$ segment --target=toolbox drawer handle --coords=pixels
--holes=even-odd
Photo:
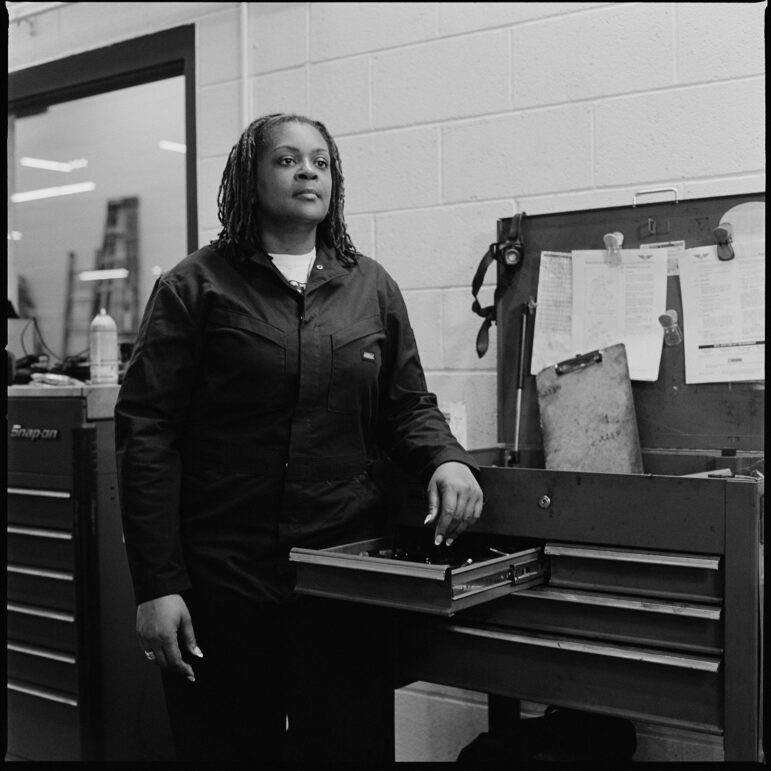
[[[73,574],[64,572],[38,569],[8,564],[7,568],[7,572],[46,578],[64,581],[74,581]]]
[[[76,661],[75,657],[67,654],[63,654],[46,649],[39,648],[31,646],[27,646],[12,642],[7,642],[7,650],[33,656],[62,662],[75,665]]]
[[[77,700],[54,692],[43,689],[35,688],[28,686],[9,680],[7,684],[8,689],[17,692],[74,707],[78,706]]]
[[[43,497],[67,499],[71,498],[71,493],[67,491],[62,491],[8,487],[6,491],[10,494],[31,496],[38,497]]]
[[[546,543],[543,554],[558,556],[569,556],[581,558],[631,562],[718,570],[720,561],[719,557],[695,556],[684,554],[669,554],[654,552],[645,552],[583,547]]]
[[[63,622],[74,623],[75,619],[74,615],[65,613],[56,612],[39,608],[13,603],[7,603],[7,611],[19,613]]]
[[[68,540],[72,540],[72,533],[64,531],[52,530],[36,528],[31,528],[13,525],[7,525],[7,533],[12,534],[53,539]]]
[[[671,666],[681,668],[713,672],[718,672],[721,660],[669,653],[639,648],[584,642],[573,639],[530,635],[504,632],[453,625],[448,625],[445,629],[456,633],[540,647],[552,648],[569,651]]]
[[[561,602],[570,602],[579,604],[637,610],[647,612],[667,614],[686,617],[703,618],[716,621],[720,620],[722,608],[704,605],[679,603],[662,600],[629,598],[621,596],[590,592],[578,592],[548,587],[542,587],[534,589],[526,589],[516,593],[519,597],[543,599]]]

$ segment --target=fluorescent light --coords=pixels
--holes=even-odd
[[[88,163],[87,159],[78,159],[67,162],[60,162],[34,158],[28,157],[22,157],[19,161],[20,165],[23,166],[61,172],[70,172],[75,169],[87,167]]]
[[[158,145],[160,149],[162,149],[180,153],[186,153],[186,145],[183,143],[179,143],[165,140],[161,140]]]
[[[86,182],[68,185],[34,190],[25,192],[17,193],[11,195],[11,201],[17,203],[47,198],[79,193],[93,191],[96,187],[94,182]]]
[[[129,273],[128,269],[102,269],[104,270],[82,271],[78,276],[81,281],[107,280],[110,279],[123,279],[128,277]]]
[[[8,233],[7,234],[7,240],[12,240],[17,241],[22,239],[22,233],[14,230]]]

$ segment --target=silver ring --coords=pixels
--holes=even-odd
[[[147,660],[152,662],[156,659],[155,654],[151,651],[144,651],[144,654]]]

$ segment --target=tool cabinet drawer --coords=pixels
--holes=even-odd
[[[550,559],[550,586],[641,596],[700,603],[719,603],[723,596],[723,576],[719,557],[670,552],[652,551],[551,542],[546,544],[544,552]]]
[[[546,568],[541,549],[521,540],[464,534],[449,547],[433,547],[433,531],[406,529],[397,534],[324,549],[292,548],[290,558],[296,569],[296,588],[299,593],[335,598],[442,615],[451,615],[459,610],[492,600],[518,588],[544,582],[546,575]]]
[[[18,485],[10,485],[7,489],[7,520],[9,524],[26,527],[45,528],[60,530],[72,530],[73,526],[75,509],[71,493],[67,490],[55,487],[34,487]]]
[[[7,643],[7,674],[10,679],[21,681],[75,696],[77,692],[77,672],[75,655],[52,648],[25,644],[9,639]]]
[[[51,569],[72,571],[74,564],[73,539],[72,532],[47,528],[35,528],[17,525],[7,525],[7,553],[8,559],[11,563]]]
[[[55,647],[64,652],[75,653],[77,644],[77,634],[74,614],[42,607],[37,607],[24,603],[8,602],[6,619],[7,623],[7,638],[28,645],[43,647]]]
[[[595,709],[602,704],[602,711],[644,721],[648,720],[718,734],[722,731],[723,711],[722,663],[718,657],[668,652],[640,646],[629,646],[537,633],[530,630],[471,627],[448,620],[428,620],[399,627],[399,670],[403,682],[421,680],[559,706]]]
[[[44,569],[31,566],[8,563],[7,568],[7,598],[9,602],[43,607],[71,612],[75,611],[75,595],[74,576],[71,571],[63,571]]]
[[[660,648],[720,655],[723,647],[722,608],[718,606],[578,590],[570,590],[549,586],[538,586],[514,593],[477,608],[464,611],[458,618],[464,623],[491,625],[498,627],[516,627],[543,632]]]
[[[77,701],[72,695],[14,680],[8,679],[8,752],[13,756],[35,761],[82,761],[80,733],[80,724]]]

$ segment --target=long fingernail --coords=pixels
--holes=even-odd
[[[201,650],[198,646],[195,646],[193,650],[193,654],[198,657],[201,658],[203,657],[203,654]]]
[[[443,540],[443,536],[441,534],[437,534],[435,538],[435,545],[437,546],[441,544]]]

